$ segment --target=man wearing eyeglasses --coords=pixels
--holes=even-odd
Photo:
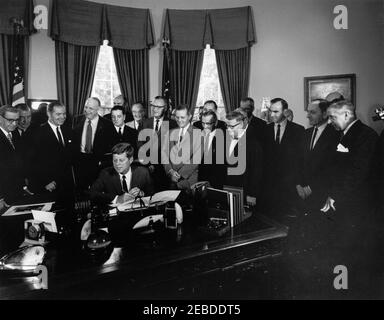
[[[168,118],[167,114],[168,108],[167,100],[161,96],[156,96],[151,104],[151,109],[153,116],[143,121],[143,129],[148,129],[152,130],[152,134],[150,140],[142,141],[138,141],[139,149],[144,144],[149,142],[154,148],[157,152],[157,161],[149,164],[149,169],[152,174],[155,186],[155,190],[159,191],[163,190],[167,188],[167,177],[162,164],[161,165],[161,160],[162,138],[167,135],[169,131],[177,127],[177,123],[173,120]],[[151,158],[155,155],[149,155]]]
[[[256,201],[260,194],[263,168],[263,152],[260,144],[253,135],[248,135],[248,124],[246,114],[240,110],[236,110],[227,114],[226,117],[227,129],[230,137],[229,146],[227,151],[228,173],[226,181],[226,185],[232,186],[243,187],[245,200],[248,205],[254,206],[256,205]],[[236,166],[240,170],[234,173],[234,169]]]
[[[15,142],[13,134],[17,127],[19,119],[19,113],[17,109],[6,105],[0,108],[0,200],[4,201],[10,204],[14,202],[22,196],[24,181],[22,171],[22,162],[19,154],[17,151],[17,145]]]
[[[222,189],[225,182],[226,175],[225,156],[225,138],[226,130],[218,129],[218,121],[216,113],[212,110],[207,110],[202,113],[200,123],[202,127],[202,161],[199,167],[199,181],[208,181],[213,188]]]

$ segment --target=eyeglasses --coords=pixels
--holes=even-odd
[[[3,118],[9,122],[11,123],[15,123],[19,122],[19,119],[10,119],[3,116],[1,117]]]
[[[205,125],[212,125],[216,123],[214,122],[202,122],[203,127]]]
[[[240,124],[242,123],[240,122],[236,123],[238,124],[232,125],[232,126],[227,124],[227,128],[229,129],[233,129],[239,125]]]
[[[161,106],[151,104],[151,107],[156,108],[165,108],[166,106],[165,105]]]

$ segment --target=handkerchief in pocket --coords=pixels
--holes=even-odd
[[[340,142],[337,147],[337,152],[339,152],[348,153],[349,151],[349,149],[345,147],[344,147]]]

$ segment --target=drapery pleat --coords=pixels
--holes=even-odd
[[[203,60],[203,50],[185,51],[181,51],[170,49],[172,65],[170,69],[172,74],[170,78],[174,80],[171,84],[172,88],[172,92],[174,95],[174,106],[185,104],[187,105],[192,113],[196,104]]]
[[[232,111],[240,106],[240,100],[248,95],[250,62],[250,46],[235,50],[215,50],[219,79],[224,102],[226,110],[226,112]]]
[[[56,66],[58,97],[59,101],[66,105],[68,114],[73,117],[72,124],[75,124],[78,116],[82,114],[86,100],[91,94],[98,55],[100,50],[100,46],[84,46],[74,45],[59,41],[55,41]]]
[[[123,95],[127,100],[129,106],[138,101],[142,102],[145,107],[147,104],[149,92],[149,63],[148,48],[137,50],[130,50],[113,48],[113,52],[115,61],[118,79],[121,91]]]
[[[11,77],[12,73],[12,64],[13,36],[5,35],[0,33],[0,71],[1,69],[0,76],[0,106],[7,104],[11,105],[12,101],[12,81]]]

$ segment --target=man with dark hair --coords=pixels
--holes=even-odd
[[[13,133],[16,130],[19,119],[19,113],[17,109],[6,105],[0,108],[0,199],[5,200],[9,205],[22,196],[23,192],[24,181],[22,172],[22,163],[20,155],[17,151],[17,146],[14,140]]]
[[[133,116],[133,120],[129,122],[127,122],[127,126],[136,130],[136,131],[140,131],[142,129],[145,112],[143,104],[140,102],[135,102],[131,107],[131,111]]]
[[[189,107],[185,105],[177,106],[175,114],[178,128],[170,131],[169,140],[163,147],[162,154],[162,160],[166,159],[167,163],[163,165],[170,182],[169,186],[172,188],[187,190],[198,181],[198,169],[201,158],[201,138],[200,131],[190,123],[192,116],[189,111]],[[197,138],[195,135],[198,133]]]
[[[133,146],[135,151],[134,156],[137,157],[137,144],[138,132],[134,129],[131,128],[125,124],[125,116],[126,116],[124,108],[117,105],[112,108],[111,113],[111,117],[115,130],[114,140],[113,144],[124,142],[128,143]]]
[[[292,212],[296,204],[297,196],[296,186],[302,166],[303,160],[302,148],[304,132],[304,127],[293,122],[288,122],[283,111],[288,109],[288,104],[283,98],[276,98],[271,100],[270,113],[272,122],[267,125],[265,150],[266,150],[265,190],[264,203],[266,210],[275,215],[277,219],[283,218],[282,215],[293,216]]]
[[[122,106],[125,112],[126,116],[126,122],[132,121],[133,119],[132,114],[130,109],[126,98],[121,95],[119,95],[115,97],[113,101],[113,106]],[[102,117],[106,119],[112,121],[111,116],[112,116],[111,113],[109,113],[105,115]]]
[[[218,118],[217,113],[218,106],[214,100],[207,100],[204,104],[202,111],[203,114],[206,111],[211,110],[216,113],[216,117]],[[224,133],[226,129],[226,125],[224,121],[218,120],[217,123],[216,128],[224,131]],[[201,114],[200,116],[200,120],[193,123],[193,124],[195,127],[200,129],[203,130],[202,120],[201,119]]]
[[[244,191],[244,199],[248,204],[254,206],[261,199],[259,198],[262,184],[263,162],[263,151],[261,146],[254,135],[248,133],[249,126],[246,114],[241,108],[234,111],[226,115],[227,130],[231,139],[227,144],[228,148],[226,153],[228,156],[228,172],[225,185],[243,187]],[[233,172],[235,165],[241,171],[237,173]],[[236,163],[233,163],[232,159],[237,159]]]
[[[73,184],[71,162],[71,149],[72,133],[71,129],[64,125],[66,118],[66,107],[62,104],[58,102],[53,102],[49,104],[47,109],[48,121],[39,128],[33,138],[33,147],[32,164],[33,170],[31,174],[31,181],[30,185],[31,189],[34,193],[51,195],[53,199],[60,198],[59,201],[71,200],[73,195]]]
[[[149,169],[153,176],[156,191],[164,190],[167,186],[167,177],[165,172],[164,167],[161,163],[162,140],[166,134],[168,134],[170,129],[171,130],[177,127],[177,122],[167,117],[168,109],[168,105],[167,101],[164,97],[160,96],[156,96],[153,101],[151,105],[152,111],[153,116],[143,121],[143,129],[148,129],[152,130],[152,135],[149,141],[148,139],[145,141],[138,141],[138,148],[147,143],[151,143],[151,150],[156,150],[158,154],[154,155],[149,155],[152,157],[157,156],[157,161],[149,164]]]
[[[44,124],[48,119],[47,112],[47,108],[48,104],[46,103],[40,103],[38,109],[32,113],[32,120],[31,122],[38,127],[39,126],[42,124]]]
[[[319,208],[326,197],[330,186],[330,180],[328,176],[328,172],[333,163],[335,155],[336,147],[340,138],[340,134],[328,123],[327,109],[329,105],[328,101],[322,99],[318,99],[309,103],[307,110],[307,118],[311,127],[305,130],[303,143],[304,162],[304,166],[301,172],[299,183],[295,186],[299,197],[309,203],[311,208]]]
[[[94,97],[92,97],[87,99],[84,109],[84,117],[74,129],[74,139],[73,143],[75,155],[75,167],[77,187],[81,190],[87,190],[89,186],[96,178],[99,172],[101,163],[106,160],[107,155],[110,151],[113,145],[115,133],[112,122],[98,115],[98,110],[100,106],[100,100]]]
[[[91,187],[90,192],[91,200],[98,204],[118,203],[122,203],[133,199],[137,196],[149,196],[153,194],[153,185],[149,171],[146,167],[139,165],[131,166],[134,158],[134,148],[128,143],[119,143],[112,148],[113,163],[113,167],[109,167],[102,170],[99,176]]]
[[[265,147],[265,140],[266,122],[254,116],[253,113],[255,108],[254,105],[254,101],[252,98],[248,97],[243,99],[240,102],[240,109],[241,109],[247,114],[248,130],[248,136],[253,135],[263,148]]]
[[[199,181],[209,181],[210,185],[216,188],[222,189],[225,182],[226,177],[225,154],[225,137],[226,131],[218,129],[218,121],[216,113],[212,110],[207,110],[202,113],[201,118],[201,125],[203,126],[202,133],[203,137],[202,150],[202,161],[199,167]]]

